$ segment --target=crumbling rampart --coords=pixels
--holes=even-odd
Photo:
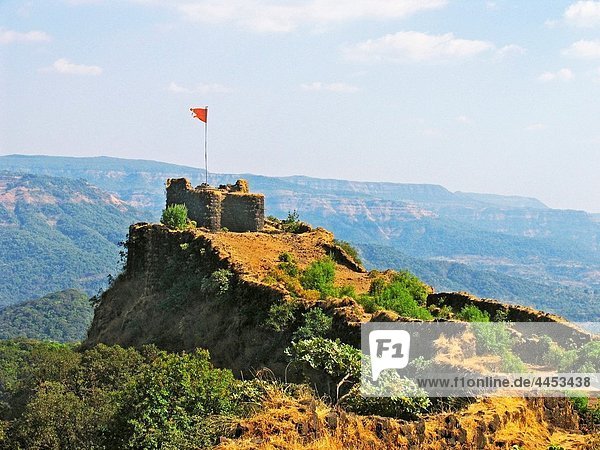
[[[225,228],[234,232],[261,231],[264,226],[264,195],[251,193],[250,194],[246,180],[239,180],[233,185],[222,185],[216,188],[204,184],[194,188],[186,178],[167,179],[167,206],[175,204],[185,204],[188,210],[188,218],[196,222],[197,226],[207,228],[212,231],[217,231]]]

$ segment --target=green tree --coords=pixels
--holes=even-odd
[[[171,228],[178,229],[185,229],[187,225],[187,217],[188,211],[186,205],[182,204],[175,204],[167,206],[163,211],[161,219],[162,223]]]
[[[118,415],[119,429],[123,429],[122,440],[116,447],[153,449],[166,448],[193,448],[214,444],[214,438],[209,431],[209,417],[215,415],[232,414],[237,408],[232,399],[234,380],[232,373],[227,370],[215,369],[210,362],[208,352],[204,350],[197,350],[193,353],[177,355],[159,351],[157,356],[131,383],[124,394],[121,409]]]

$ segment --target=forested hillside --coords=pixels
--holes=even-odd
[[[76,342],[84,339],[93,316],[93,309],[90,303],[88,295],[73,289],[52,293],[38,299],[4,307],[0,311],[0,339],[7,339],[22,338],[63,342]]]
[[[40,297],[46,293],[69,288],[79,288],[90,294],[94,294],[105,285],[109,273],[115,274],[120,271],[118,243],[124,240],[130,224],[148,217],[116,197],[82,180],[4,172],[0,172],[0,268],[0,306]]]

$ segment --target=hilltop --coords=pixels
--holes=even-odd
[[[464,306],[471,305],[491,317],[501,311],[508,320],[557,322],[571,327],[564,319],[528,308],[481,299],[462,293],[433,293],[432,289],[410,275],[386,271],[366,271],[352,255],[352,250],[326,230],[294,222],[294,233],[285,229],[289,222],[268,220],[263,231],[238,233],[187,226],[178,230],[162,224],[141,223],[130,226],[125,270],[98,300],[93,323],[84,347],[92,350],[98,343],[140,347],[149,343],[170,351],[192,350],[199,346],[208,349],[216,367],[231,369],[238,378],[249,379],[266,371],[279,380],[302,381],[310,374],[309,384],[319,390],[314,394],[296,385],[267,388],[258,410],[236,422],[229,435],[224,430],[217,449],[263,448],[371,448],[420,448],[425,449],[460,448],[474,444],[487,449],[503,449],[515,445],[544,450],[552,443],[575,449],[587,449],[592,441],[570,401],[563,399],[523,399],[479,400],[459,406],[424,407],[405,399],[393,410],[403,419],[379,417],[377,404],[358,410],[343,404],[336,405],[317,399],[321,395],[334,401],[340,393],[330,389],[345,375],[336,371],[342,354],[352,355],[360,341],[359,325],[368,321],[427,320],[442,312],[456,318]],[[304,360],[308,371],[293,356],[298,349],[293,342],[318,343],[312,358]],[[384,290],[392,287],[399,297],[405,288],[410,295],[381,307],[374,285]],[[428,415],[407,415],[406,410],[429,411]],[[318,352],[324,352],[325,368],[319,365]]]
[[[304,177],[272,177],[244,175],[256,190],[266,194],[266,214],[281,217],[296,209],[304,220],[331,230],[339,237],[365,249],[365,264],[368,268],[387,267],[412,270],[438,290],[467,289],[480,296],[490,296],[553,311],[574,320],[593,320],[599,311],[591,309],[600,300],[600,258],[599,249],[600,223],[596,216],[584,212],[551,209],[535,199],[454,192],[437,185],[364,182],[319,179]],[[183,176],[196,181],[204,176],[199,169],[157,162],[102,157],[78,158],[12,155],[0,157],[0,166],[11,170],[71,178],[82,178],[147,213],[143,220],[157,220],[164,205],[164,180],[170,177]],[[234,182],[239,176],[231,174],[209,174],[209,181],[214,184]],[[377,253],[368,250],[374,247],[380,249]]]
[[[90,346],[100,343],[138,346],[151,343],[172,351],[191,350],[197,347],[208,348],[216,365],[230,368],[237,372],[267,366],[275,370],[285,365],[284,349],[288,345],[290,332],[275,332],[267,326],[272,306],[291,304],[296,296],[284,282],[273,278],[281,263],[281,255],[286,254],[302,269],[334,252],[339,257],[335,263],[336,285],[352,285],[360,294],[369,290],[370,281],[368,273],[335,244],[333,235],[322,228],[299,234],[285,233],[250,233],[210,232],[200,229],[176,231],[159,224],[138,224],[130,227],[125,270],[101,297],[85,345]],[[358,325],[363,313],[357,313],[356,303],[322,301],[318,294],[298,301],[298,305],[303,311],[318,303],[340,316],[341,333],[347,332],[346,328]]]

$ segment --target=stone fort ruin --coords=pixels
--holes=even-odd
[[[186,178],[167,179],[166,188],[166,205],[185,204],[188,210],[188,218],[196,222],[198,227],[205,227],[212,231],[217,231],[225,228],[233,232],[261,231],[264,226],[264,195],[249,192],[247,180],[239,180],[233,185],[222,185],[217,188],[204,184],[194,188]]]

